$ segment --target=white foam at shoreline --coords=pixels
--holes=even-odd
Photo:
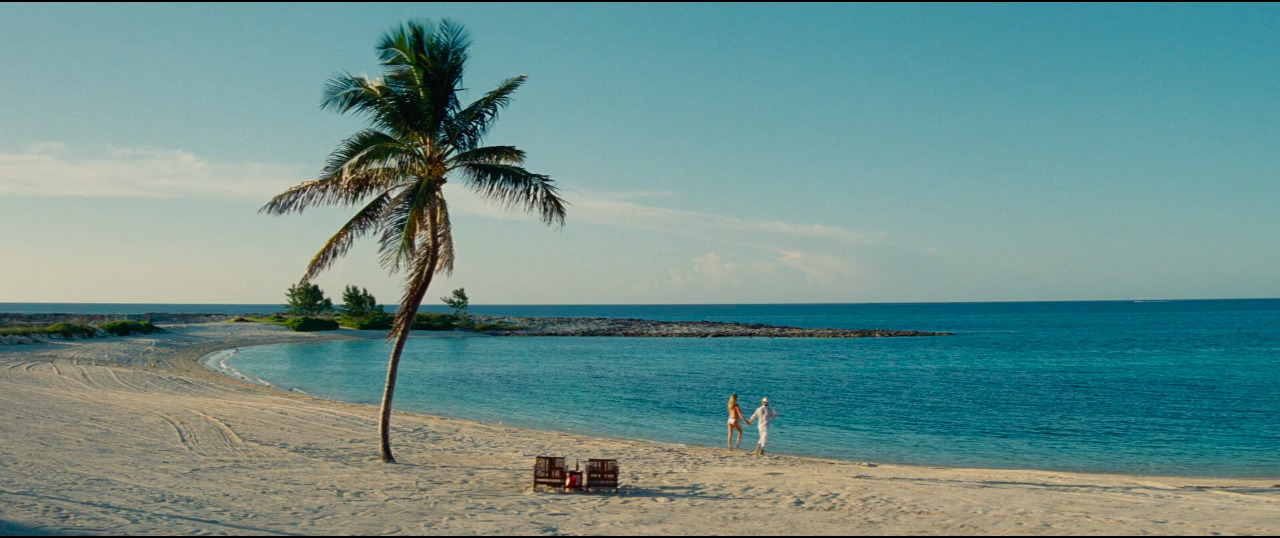
[[[233,378],[248,382],[257,384],[268,387],[279,388],[262,379],[246,375],[227,364],[227,361],[236,354],[239,348],[232,348],[225,350],[221,350],[205,356],[198,361],[201,365],[214,371]]]

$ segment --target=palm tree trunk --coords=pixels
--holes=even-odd
[[[379,431],[379,445],[381,461],[388,463],[396,463],[391,451],[389,438],[392,403],[397,378],[399,361],[417,312],[435,274],[440,255],[438,204],[432,203],[428,213],[428,232],[431,238],[427,265],[421,281],[422,285],[407,302],[401,305],[402,311],[397,314],[398,319],[402,314],[404,322],[400,326],[389,362],[387,378],[380,410]]]
[[[379,432],[379,446],[381,461],[388,463],[396,463],[391,450],[389,437],[392,402],[397,378],[399,361],[414,319],[434,273],[430,272],[426,275],[427,285],[422,287],[422,291],[411,301],[408,307],[407,318],[411,321],[406,322],[397,335],[390,358],[385,386],[380,409]]]

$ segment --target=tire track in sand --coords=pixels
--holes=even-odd
[[[191,452],[205,456],[218,456],[222,457],[240,455],[250,450],[242,438],[223,422],[209,415],[196,411],[186,409],[157,414],[172,427],[178,439],[179,444]]]

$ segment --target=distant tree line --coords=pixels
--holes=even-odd
[[[313,283],[300,283],[292,286],[286,291],[285,313],[300,317],[280,321],[290,327],[300,331],[330,330],[337,329],[339,325],[356,329],[387,330],[391,328],[394,319],[367,289],[349,285],[344,288],[341,307],[336,308],[320,287]],[[469,301],[463,287],[440,299],[453,310],[453,315],[420,313],[415,316],[413,330],[449,330],[468,327],[467,316]]]

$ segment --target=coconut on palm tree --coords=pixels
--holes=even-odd
[[[388,339],[394,342],[380,412],[379,445],[382,461],[394,462],[389,439],[390,412],[400,357],[420,304],[435,274],[451,274],[454,259],[449,212],[442,188],[450,179],[501,205],[534,213],[547,225],[564,223],[566,205],[549,177],[523,169],[524,152],[512,146],[481,146],[484,136],[515,91],[527,80],[524,74],[507,80],[465,107],[458,98],[470,37],[461,25],[446,20],[436,24],[429,22],[408,22],[384,36],[377,48],[384,72],[380,79],[342,73],[329,80],[321,107],[365,117],[371,125],[338,144],[318,177],[279,194],[260,210],[272,215],[300,212],[311,206],[336,205],[360,208],[313,257],[301,281],[308,282],[344,255],[358,238],[376,237],[381,264],[393,274],[404,273],[403,294]]]

